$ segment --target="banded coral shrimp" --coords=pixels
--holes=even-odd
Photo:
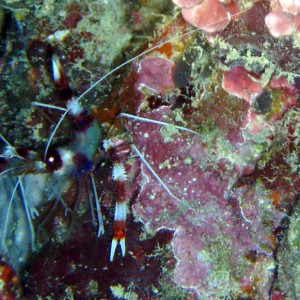
[[[35,247],[36,232],[34,227],[41,221],[37,217],[38,212],[43,214],[43,205],[47,205],[47,199],[55,198],[54,207],[60,203],[68,209],[65,198],[61,193],[69,188],[70,181],[58,180],[48,172],[44,173],[45,169],[42,154],[43,146],[35,145],[34,149],[38,152],[28,151],[17,153],[23,148],[31,147],[25,139],[20,142],[16,142],[17,138],[12,135],[9,131],[3,131],[3,148],[2,152],[3,166],[5,170],[1,170],[1,184],[8,188],[8,192],[3,195],[2,203],[7,207],[2,211],[11,212],[6,214],[7,218],[3,218],[3,232],[2,245],[4,250],[2,254],[10,256],[10,262],[18,272],[22,272]],[[47,88],[49,79],[54,75],[48,73],[49,63],[49,45],[39,40],[33,42],[29,51],[32,57],[30,59],[33,65],[33,76],[37,75],[42,77],[42,84]],[[55,110],[51,110],[51,105],[47,104],[45,110],[39,108],[40,113],[51,123],[52,119],[55,119]],[[26,197],[27,193],[32,193],[31,186],[36,194],[33,202],[31,197]],[[37,84],[33,84],[34,88],[41,87],[41,82]],[[33,123],[36,123],[35,119],[40,119],[36,116],[33,116]],[[23,231],[19,231],[19,225],[24,227]],[[42,164],[38,166],[34,163],[38,161]],[[15,219],[18,220],[18,224],[13,225]],[[11,110],[10,114],[13,114],[13,107],[10,106]],[[68,143],[68,138],[67,141],[63,141],[64,146]],[[9,142],[19,146],[15,148]],[[41,131],[48,131],[42,126]],[[56,222],[60,218],[56,216]],[[30,124],[31,129],[35,126]],[[36,72],[37,64],[39,69]],[[5,119],[3,116],[3,126]],[[108,256],[105,260],[109,261]],[[55,102],[57,109],[58,104]],[[36,128],[32,130],[40,130]],[[14,225],[15,230],[12,230]]]
[[[242,151],[251,158],[247,161],[234,154],[236,149],[229,142],[226,147],[221,148],[223,153],[217,152],[218,147],[212,145],[217,139],[212,139],[210,148],[201,140],[199,144],[199,136],[195,135],[188,137],[184,133],[178,138],[177,127],[164,126],[161,132],[156,131],[158,125],[151,121],[146,121],[142,118],[151,116],[166,125],[166,118],[175,119],[192,126],[199,114],[193,114],[190,121],[188,112],[194,108],[189,105],[189,97],[184,92],[184,98],[177,102],[167,105],[167,100],[172,103],[173,97],[162,97],[156,93],[153,97],[153,87],[148,84],[143,84],[140,92],[148,96],[146,101],[133,104],[137,106],[146,106],[145,110],[139,109],[139,117],[135,116],[136,108],[130,111],[130,102],[126,102],[131,96],[126,95],[126,89],[130,90],[127,84],[121,93],[125,96],[120,100],[122,108],[127,112],[120,116],[132,120],[127,125],[127,129],[133,133],[133,144],[144,153],[141,157],[145,157],[154,170],[162,169],[163,173],[157,170],[164,182],[178,193],[184,199],[186,195],[195,200],[193,194],[199,193],[196,203],[200,212],[197,217],[193,211],[186,211],[180,207],[173,197],[158,185],[156,180],[151,179],[152,175],[143,166],[144,182],[136,204],[134,203],[133,209],[144,222],[149,230],[156,230],[165,227],[175,230],[174,249],[178,262],[176,282],[181,286],[190,287],[186,277],[179,275],[186,260],[183,254],[190,253],[191,258],[194,250],[202,249],[199,260],[205,264],[212,263],[208,249],[203,246],[203,241],[197,239],[198,234],[205,237],[210,250],[217,249],[215,236],[213,232],[207,233],[205,224],[209,225],[214,232],[219,230],[226,233],[226,226],[232,229],[232,234],[236,234],[233,224],[232,212],[228,207],[224,207],[226,202],[219,203],[217,199],[224,199],[224,191],[230,184],[230,172],[235,172],[234,168],[220,172],[226,166],[219,160],[219,165],[212,166],[214,157],[225,157],[229,160],[235,161],[240,158],[240,168],[247,167],[255,162],[254,154],[259,157],[260,143],[251,140],[253,147],[247,145],[243,148],[238,148],[238,151]],[[227,98],[226,103],[235,113],[231,115],[217,110],[218,98],[225,97],[219,85],[203,85],[198,93],[202,95],[202,100],[212,100],[207,94],[214,92],[216,98],[212,104],[205,101],[205,106],[219,113],[211,123],[206,122],[211,132],[215,129],[215,122],[221,127],[223,114],[239,128],[245,115],[236,112],[236,105],[243,111],[247,105],[242,103],[232,104]],[[157,69],[164,67],[168,72],[169,60],[149,56],[137,64],[139,71],[134,75],[141,74],[151,64],[157,63]],[[213,72],[208,68],[211,60],[207,59],[204,67],[197,70],[212,80]],[[254,222],[249,216],[249,211],[245,211],[244,220],[240,221],[244,227],[247,220]],[[261,254],[261,248],[248,242],[248,247]],[[211,210],[217,210],[221,208],[223,209],[216,219]],[[180,248],[179,243],[192,246],[188,250]],[[234,245],[229,248],[237,251],[238,246],[244,250],[243,245]],[[139,258],[137,251],[128,250],[135,258]],[[205,47],[202,47],[201,59],[206,58]],[[198,273],[199,283],[205,286],[205,282]],[[233,140],[237,136],[233,133],[226,138]],[[207,216],[214,220],[214,225],[208,223]],[[168,156],[158,157],[162,152],[167,152]],[[186,115],[182,116],[178,107],[185,111]],[[195,286],[194,290],[201,291],[201,286]],[[245,234],[245,229],[240,229],[240,235]],[[147,106],[152,106],[153,110],[148,110]],[[233,243],[232,238],[228,237],[229,242]],[[204,272],[202,264],[199,271]],[[198,191],[199,186],[203,187],[202,191]],[[161,80],[167,77],[165,72]],[[267,128],[263,133],[268,135]],[[211,151],[211,155],[207,155],[207,151]],[[150,141],[160,141],[154,144]],[[134,116],[126,113],[133,112]],[[210,235],[214,236],[210,242]],[[133,98],[144,97],[140,95]],[[149,181],[154,187],[149,186]],[[233,129],[230,125],[227,129]],[[220,270],[226,272],[225,268]],[[182,185],[178,184],[182,180]],[[209,201],[212,206],[208,206]],[[223,229],[223,224],[227,224]],[[200,262],[195,259],[195,263]]]

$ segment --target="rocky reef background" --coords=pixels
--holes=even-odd
[[[299,128],[300,52],[299,48],[300,6],[295,1],[222,1],[216,0],[172,1],[27,1],[7,0],[1,5],[0,18],[1,29],[0,60],[1,83],[0,114],[1,134],[16,147],[25,147],[42,153],[51,131],[61,114],[57,111],[32,107],[31,102],[36,101],[63,107],[51,78],[51,53],[54,48],[61,61],[72,88],[79,95],[104,74],[133,56],[162,43],[163,45],[138,58],[103,81],[83,99],[82,104],[90,109],[107,136],[134,144],[169,189],[163,187],[133,151],[126,163],[131,192],[126,233],[126,257],[117,254],[114,262],[108,262],[112,231],[114,192],[110,172],[110,162],[104,159],[95,167],[94,174],[107,234],[99,239],[89,210],[90,184],[84,175],[73,179],[60,196],[71,211],[61,204],[52,209],[53,199],[45,199],[39,203],[39,216],[34,222],[39,243],[22,270],[14,270],[8,254],[2,253],[0,293],[3,299],[34,298],[67,299],[299,299],[300,265],[298,260],[300,247],[299,194]],[[65,145],[72,137],[71,129],[66,120],[53,141],[54,145]],[[119,112],[168,123],[163,126],[124,116],[119,118]],[[3,205],[9,201],[12,188],[1,195]],[[48,190],[51,180],[43,184]],[[15,206],[19,211],[22,205],[17,202]],[[0,220],[6,217],[4,208]],[[196,28],[200,30],[184,35]],[[12,225],[10,235],[15,236]],[[179,127],[189,128],[189,133]]]

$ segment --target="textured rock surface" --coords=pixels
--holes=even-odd
[[[95,156],[94,175],[104,217],[106,234],[98,239],[89,201],[93,198],[89,174],[70,179],[70,188],[58,192],[62,199],[41,199],[40,216],[35,222],[39,249],[33,256],[28,250],[28,230],[24,250],[30,261],[25,273],[20,274],[25,297],[29,298],[128,299],[281,299],[297,297],[299,293],[299,263],[297,259],[299,228],[298,194],[300,186],[299,173],[299,72],[300,51],[297,43],[299,19],[295,5],[279,2],[260,1],[255,3],[234,1],[173,1],[181,7],[184,18],[205,31],[167,41],[187,31],[188,25],[173,9],[171,1],[152,1],[126,2],[126,6],[117,16],[104,1],[58,4],[46,1],[34,10],[34,18],[30,17],[28,9],[14,4],[10,30],[19,34],[4,36],[5,46],[0,58],[1,83],[4,87],[0,113],[1,133],[16,146],[33,148],[42,154],[53,125],[59,118],[59,111],[33,109],[28,105],[34,100],[65,107],[55,92],[49,70],[49,49],[54,46],[74,89],[80,93],[105,72],[111,63],[120,61],[148,45],[165,44],[134,61],[130,72],[126,67],[93,90],[81,103],[89,107],[106,135],[135,145],[170,191],[166,191],[133,150],[126,164],[131,195],[126,238],[126,256],[122,259],[118,250],[113,263],[109,262],[113,212],[112,206],[113,190],[109,162],[99,154]],[[279,10],[284,18],[280,19],[289,29],[279,40],[266,21],[267,16]],[[73,133],[67,124],[62,124],[53,144],[66,145]],[[167,127],[117,115],[122,112],[168,123]],[[112,17],[119,22],[117,27],[98,22],[103,8],[105,18]],[[234,19],[228,16],[245,9],[244,5],[252,7]],[[155,24],[157,31],[149,41],[148,33],[154,28],[143,24]],[[15,206],[22,211],[18,220],[25,220],[20,201]],[[178,129],[173,124],[193,130],[189,132]],[[20,34],[30,41],[24,47]],[[294,33],[290,28],[290,20],[297,27]],[[157,12],[169,11],[171,18]],[[4,204],[9,202],[9,192],[5,197]],[[213,3],[216,14],[210,13]],[[6,168],[0,164],[1,173]],[[11,231],[12,240],[16,235]],[[24,28],[18,29],[25,22]]]

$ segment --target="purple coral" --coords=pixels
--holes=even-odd
[[[220,44],[208,45],[202,36],[193,42],[184,37],[174,48],[169,44],[135,64],[133,72],[126,79],[121,89],[116,88],[103,107],[99,108],[99,97],[93,101],[96,114],[106,113],[115,116],[115,112],[120,110],[151,119],[159,120],[171,124],[166,126],[131,120],[126,126],[133,138],[133,142],[173,194],[168,193],[142,163],[140,175],[136,170],[140,165],[134,164],[135,171],[131,173],[134,216],[141,220],[149,232],[156,233],[156,238],[141,240],[145,235],[142,228],[130,219],[128,227],[127,254],[123,261],[116,255],[116,261],[110,266],[108,261],[109,229],[104,240],[97,241],[90,217],[83,208],[87,207],[85,191],[80,203],[80,220],[75,218],[71,228],[75,233],[71,239],[64,237],[62,245],[53,245],[38,255],[27,279],[28,295],[36,295],[42,290],[44,296],[65,297],[67,292],[79,297],[113,297],[111,290],[121,285],[129,287],[134,283],[136,296],[142,299],[158,297],[156,291],[163,255],[156,257],[154,266],[152,258],[157,244],[161,247],[170,242],[174,257],[163,261],[165,270],[171,271],[176,260],[175,273],[170,275],[177,285],[192,290],[196,298],[264,298],[283,299],[283,284],[276,285],[277,263],[277,252],[285,216],[292,213],[296,193],[299,189],[298,169],[299,159],[298,151],[299,127],[298,95],[292,83],[294,78],[283,78],[298,70],[299,54],[288,39],[275,40],[265,25],[265,16],[270,12],[268,2],[258,2],[233,23],[228,14],[238,11],[238,2],[222,1],[175,1],[182,6],[200,5],[192,16],[199,14],[203,17],[198,25],[208,32],[220,33]],[[109,190],[108,170],[95,168],[96,185],[106,195],[101,206],[109,220],[108,206]],[[52,221],[47,224],[57,237],[66,229],[68,221],[62,210],[54,213]],[[172,76],[178,61],[184,61],[188,66],[183,80],[175,87]],[[98,42],[97,34],[81,31],[76,15],[72,27],[78,27],[79,36]],[[211,2],[218,8],[217,13],[225,18],[222,22],[208,14]],[[164,41],[173,32],[179,32],[178,27],[183,21],[179,20],[173,28],[166,27]],[[192,129],[200,134],[188,133],[170,125],[174,123]],[[65,197],[73,201],[65,201],[73,205],[77,188],[72,188]],[[193,49],[190,54],[191,61],[175,55],[188,52],[190,42]],[[258,101],[264,92],[269,96],[266,109]],[[111,100],[116,94],[121,103],[120,107]],[[92,63],[83,63],[85,71],[92,67]],[[188,20],[187,15],[191,8],[186,8],[183,13]],[[181,25],[180,29],[185,33],[185,26]],[[85,76],[78,76],[78,83]],[[295,15],[295,24],[300,21]],[[82,60],[83,50],[78,55]],[[81,82],[79,89],[85,89]],[[231,53],[239,55],[234,58]]]
[[[278,192],[276,188],[268,186],[265,181],[274,180],[274,174],[270,172],[270,165],[275,167],[278,162],[277,140],[283,137],[276,134],[282,124],[281,118],[285,112],[296,104],[295,88],[282,79],[266,78],[266,74],[256,66],[252,68],[248,65],[247,70],[240,65],[224,72],[223,90],[220,89],[220,82],[213,82],[214,93],[206,86],[209,95],[194,104],[197,108],[186,114],[166,103],[151,110],[147,109],[135,112],[143,117],[169,123],[176,123],[190,128],[205,127],[213,118],[215,129],[201,136],[182,132],[171,125],[163,127],[136,120],[130,128],[135,146],[142,152],[144,157],[175,196],[169,193],[159,184],[146,167],[142,165],[143,183],[133,210],[150,232],[156,232],[163,228],[174,230],[172,244],[177,263],[174,280],[178,286],[192,289],[200,299],[223,297],[230,295],[235,298],[256,296],[266,298],[273,293],[277,295],[277,290],[273,291],[276,272],[276,259],[274,255],[277,241],[276,229],[280,227],[286,212],[284,202],[292,203],[295,194],[288,200],[281,196],[275,196]],[[267,97],[267,108],[259,106],[262,95]],[[228,93],[245,99],[244,106],[237,106],[242,101],[227,94]],[[288,174],[292,170],[282,168],[279,174]],[[139,98],[140,104],[148,98],[141,94]],[[260,9],[258,4],[249,15]],[[163,78],[163,74],[156,71],[156,76]],[[175,91],[161,97],[167,98]],[[232,27],[225,35],[229,35],[231,30],[235,31]],[[190,209],[180,202],[190,205]],[[261,90],[264,84],[267,90]],[[291,184],[297,184],[293,178]],[[249,26],[249,31],[256,30]],[[216,66],[216,73],[221,71]],[[259,17],[263,19],[263,12]],[[246,15],[244,22],[248,22]],[[285,137],[288,146],[289,140]],[[272,153],[268,151],[273,147]]]
[[[253,250],[257,255],[268,256],[272,254],[271,239],[272,227],[263,225],[260,216],[273,215],[273,220],[281,216],[273,211],[272,206],[261,211],[258,207],[264,205],[268,206],[270,201],[263,191],[256,193],[250,190],[246,192],[254,195],[248,199],[244,199],[246,191],[242,193],[238,189],[235,195],[228,199],[228,193],[233,184],[243,172],[238,171],[239,166],[231,162],[232,157],[226,156],[226,149],[221,148],[221,144],[208,147],[202,139],[196,136],[179,133],[174,134],[170,141],[165,142],[162,131],[155,125],[150,125],[137,122],[134,127],[134,143],[143,152],[145,157],[166,184],[172,188],[172,192],[180,199],[187,202],[194,209],[187,209],[171,197],[164,190],[151,175],[147,169],[143,167],[143,173],[146,178],[136,203],[133,208],[136,214],[150,231],[155,232],[162,228],[168,228],[176,231],[172,242],[174,254],[178,261],[174,280],[180,286],[194,289],[200,297],[211,297],[215,295],[226,295],[229,291],[231,286],[239,286],[243,273],[245,277],[250,266],[245,256]],[[242,168],[247,167],[255,161],[252,145],[246,144],[242,146],[249,148],[247,162],[243,152],[236,153],[235,160],[240,162]],[[147,114],[147,118],[153,118],[157,120],[165,120],[165,116],[170,115],[170,109],[163,107]],[[215,157],[215,166],[207,160],[210,151],[215,152],[224,151],[223,157]]]

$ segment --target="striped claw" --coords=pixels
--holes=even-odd
[[[115,251],[118,244],[119,244],[121,248],[122,255],[124,258],[126,251],[125,240],[125,236],[120,239],[116,239],[114,236],[113,238],[111,246],[110,257],[110,261],[112,262],[114,258]]]
[[[113,162],[112,178],[115,184],[116,196],[116,203],[114,219],[113,233],[113,237],[111,246],[110,257],[110,261],[113,261],[116,249],[118,244],[119,244],[121,248],[122,256],[125,256],[126,249],[125,244],[126,212],[127,214],[127,202],[129,198],[127,184],[127,177],[125,169],[121,161],[123,161],[125,156],[128,154],[129,150],[124,148],[124,144],[118,142],[104,141],[104,147],[105,151],[109,154],[111,159]]]
[[[125,170],[121,163],[118,163],[113,166],[113,172],[112,176],[114,181],[116,185],[116,202],[113,232],[114,230],[113,237],[110,255],[110,261],[113,261],[114,256],[116,247],[119,242],[120,246],[121,246],[122,256],[126,255],[125,254],[125,238],[126,216],[126,212],[127,206],[126,208],[127,193],[126,182],[127,178]]]

